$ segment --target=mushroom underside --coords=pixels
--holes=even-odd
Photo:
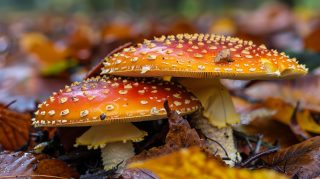
[[[101,156],[103,161],[104,169],[109,170],[116,167],[118,168],[118,172],[121,172],[126,163],[128,159],[135,155],[133,146],[132,142],[142,141],[147,134],[146,132],[140,130],[131,123],[120,123],[116,124],[110,124],[106,125],[94,126],[89,129],[83,134],[77,138],[75,146],[85,145],[90,149],[96,149],[101,148]]]

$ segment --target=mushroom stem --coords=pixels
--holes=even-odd
[[[104,170],[109,170],[114,168],[117,167],[117,172],[120,174],[125,166],[127,160],[135,155],[134,150],[133,143],[130,141],[127,142],[114,142],[106,145],[106,147],[102,148],[101,151],[101,155],[104,167]]]
[[[219,79],[188,79],[184,78],[179,80],[181,84],[185,86],[189,90],[200,100],[203,107],[203,115],[208,119],[210,124],[219,128],[227,127],[228,124],[234,124],[239,122],[240,120],[239,114],[236,111],[229,93],[227,89],[221,84]]]
[[[191,119],[192,126],[201,131],[201,133],[205,136],[206,140],[205,141],[206,145],[212,153],[216,153],[218,155],[223,159],[224,159],[225,163],[231,166],[234,166],[236,161],[237,161],[241,159],[236,149],[234,139],[232,128],[229,126],[220,129],[211,125],[208,120],[208,119],[203,116],[201,111],[197,112],[192,115],[192,121]]]
[[[195,128],[199,129],[207,137],[206,142],[213,153],[217,152],[222,158],[229,158],[226,162],[227,164],[234,165],[234,161],[238,159],[237,151],[235,147],[234,140],[231,126],[227,124],[234,124],[240,121],[240,117],[236,111],[231,98],[227,89],[224,88],[219,79],[181,79],[180,82],[196,96],[201,102],[203,106],[203,110],[202,113],[197,114],[192,121]]]

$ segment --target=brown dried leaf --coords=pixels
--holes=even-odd
[[[273,120],[269,118],[256,118],[248,124],[246,125],[240,125],[235,127],[236,130],[244,133],[248,135],[251,135],[262,134],[263,136],[262,140],[268,144],[272,144],[278,141],[281,147],[286,147],[290,146],[299,142],[288,126],[285,125],[277,121]]]
[[[262,158],[265,162],[273,168],[285,173],[291,176],[295,176],[298,178],[312,178],[316,177],[320,175],[320,136],[314,137],[303,142],[284,149],[282,149],[275,153],[273,153],[263,157]]]
[[[17,176],[27,178],[31,176],[37,176],[41,178],[46,178],[43,176],[52,176],[68,178],[79,178],[79,174],[62,161],[57,159],[53,159],[48,156],[44,154],[36,155],[30,153],[18,152],[11,153],[7,151],[0,153],[0,178],[3,177],[9,178]]]
[[[263,170],[252,171],[245,169],[240,169],[230,168],[220,164],[220,162],[214,159],[208,157],[202,152],[200,148],[196,147],[192,147],[188,149],[183,149],[164,156],[162,156],[152,159],[147,160],[143,162],[138,162],[132,163],[127,167],[130,168],[126,170],[122,176],[124,178],[135,178],[137,175],[137,173],[143,173],[144,178],[155,178],[154,175],[158,177],[163,179],[172,178],[214,178],[221,179],[225,178],[232,179],[259,178],[271,178],[275,179],[279,178],[288,178],[285,176],[277,173],[273,171]],[[153,173],[145,173],[149,170]]]
[[[167,136],[166,135],[165,145],[159,147],[155,147],[148,150],[149,151],[144,151],[130,159],[129,163],[136,161],[140,161],[148,159],[152,157],[158,156],[169,153],[175,151],[176,151],[181,148],[184,148],[192,146],[199,146],[203,148],[205,148],[204,146],[204,142],[199,136],[195,129],[192,129],[189,124],[188,121],[179,116],[176,111],[170,111],[168,112],[169,124],[169,130]]]
[[[31,122],[31,117],[29,114],[25,114],[16,112],[9,109],[5,106],[0,104],[0,145],[6,150],[16,150],[28,142]]]
[[[103,64],[104,60],[101,60],[97,65],[88,72],[84,79],[93,77],[99,75],[101,73],[101,69],[103,66]],[[107,54],[105,58],[109,57],[110,56],[115,53],[116,53],[129,46],[133,44],[129,42],[130,43],[126,43],[118,47]]]
[[[308,35],[304,40],[305,48],[316,52],[320,52],[320,48],[319,44],[320,38],[320,26],[319,26],[316,28],[309,34]]]

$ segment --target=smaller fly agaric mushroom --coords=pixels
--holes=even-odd
[[[197,99],[183,87],[179,84],[155,79],[108,77],[99,77],[87,79],[82,82],[76,82],[57,93],[55,93],[40,105],[38,111],[35,112],[35,118],[32,123],[37,127],[45,126],[50,127],[93,126],[76,140],[76,146],[81,145],[86,145],[90,149],[96,149],[101,148],[103,162],[106,170],[114,167],[123,161],[125,161],[134,155],[134,150],[132,142],[141,141],[147,133],[138,129],[131,122],[154,120],[166,118],[166,112],[163,106],[164,101],[168,100],[170,106],[173,110],[177,110],[183,115],[191,113],[197,110],[201,105]]]
[[[121,51],[107,57],[103,63],[102,74],[108,74],[125,76],[146,77],[161,77],[168,80],[172,77],[180,77],[179,82],[192,92],[201,102],[204,108],[203,115],[209,121],[197,120],[195,122],[202,131],[213,137],[223,136],[226,132],[228,137],[224,138],[221,142],[232,139],[232,131],[229,125],[239,122],[239,116],[236,112],[229,94],[220,82],[220,78],[233,79],[244,79],[248,80],[261,79],[283,79],[297,77],[306,74],[308,71],[304,65],[300,65],[295,58],[290,58],[283,53],[279,53],[275,50],[269,50],[263,45],[256,45],[252,42],[243,40],[236,38],[210,34],[179,34],[159,37],[152,40],[145,40],[143,44],[138,45],[125,48]],[[210,124],[219,128],[223,128],[217,136],[212,135],[215,131],[219,133],[219,129],[212,129]]]

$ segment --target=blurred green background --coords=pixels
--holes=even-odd
[[[161,17],[181,15],[188,17],[194,17],[205,13],[220,14],[231,13],[234,9],[239,10],[243,9],[244,10],[253,9],[259,7],[261,4],[266,3],[278,2],[283,3],[293,8],[306,8],[315,11],[320,9],[320,0],[280,0],[276,1],[272,0],[268,1],[269,0],[161,0],[157,1],[151,0],[104,0],[106,1],[98,0],[56,0],[52,1],[40,0],[1,0],[0,3],[1,18],[6,17],[2,15],[12,15],[12,13],[16,14],[28,12],[37,13],[46,13],[50,12],[55,13],[85,13],[91,15],[95,15],[96,13],[109,12],[123,12],[138,15],[136,16],[144,15]]]

